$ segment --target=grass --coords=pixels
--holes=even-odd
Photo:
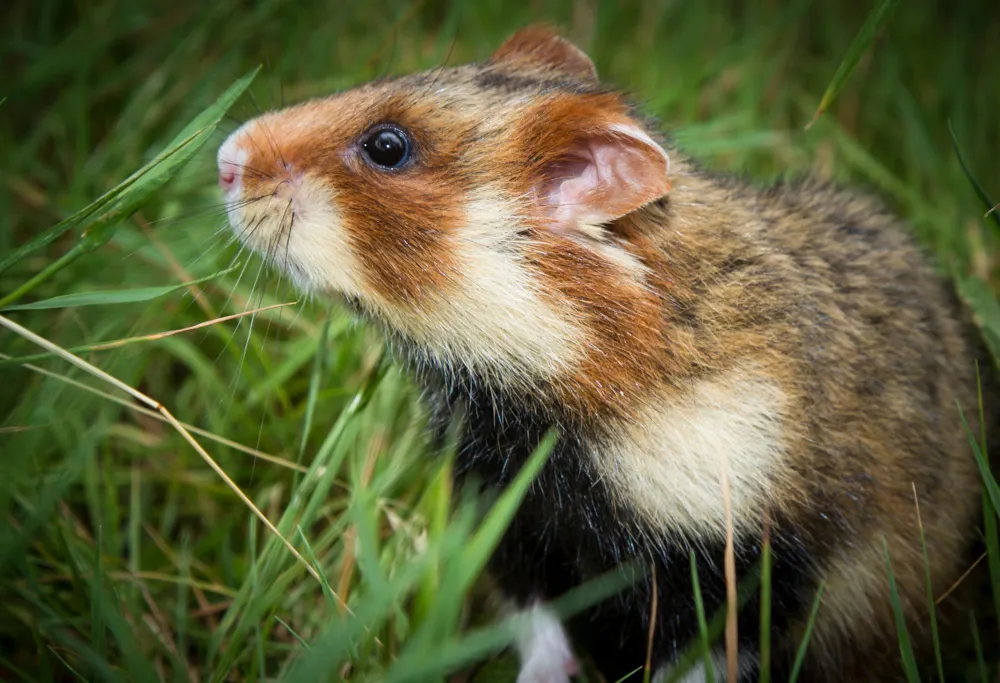
[[[123,393],[5,328],[0,341],[0,376],[0,678],[33,681],[66,680],[430,680],[486,660],[476,680],[510,680],[512,662],[490,657],[510,641],[509,625],[492,619],[490,593],[478,571],[528,479],[489,506],[467,498],[454,503],[447,459],[432,455],[421,430],[421,413],[410,380],[389,362],[377,334],[320,300],[295,303],[300,295],[254,260],[241,256],[234,270],[215,188],[213,151],[229,130],[256,111],[353,85],[383,75],[484,57],[515,27],[538,18],[558,22],[593,56],[602,75],[638,94],[683,147],[712,167],[763,179],[806,170],[877,190],[901,213],[974,304],[990,344],[1000,338],[996,215],[984,219],[985,203],[1000,194],[999,16],[987,0],[937,8],[931,3],[907,3],[869,24],[873,46],[851,47],[873,10],[889,9],[889,2],[624,3],[582,0],[322,3],[313,0],[244,2],[85,0],[10,2],[2,11],[0,113],[0,301],[23,306],[0,314],[165,406],[181,430],[154,407],[140,409]],[[966,681],[996,669],[998,644],[977,635]],[[559,603],[567,613],[621,587],[622,576],[611,576]],[[278,532],[272,533],[192,446],[185,429]],[[986,523],[994,579],[999,575],[995,524]],[[982,457],[990,508],[998,491]],[[707,625],[716,640],[724,624],[713,618]],[[836,74],[846,55],[856,68]]]

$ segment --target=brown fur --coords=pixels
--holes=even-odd
[[[881,538],[887,540],[901,597],[918,636],[926,636],[926,599],[913,487],[920,498],[936,596],[962,571],[978,505],[979,479],[962,431],[956,401],[969,413],[975,412],[974,350],[967,344],[951,298],[919,249],[879,206],[863,197],[813,185],[761,195],[740,190],[712,188],[713,181],[694,174],[689,182],[682,172],[672,199],[677,214],[686,213],[685,248],[674,242],[662,247],[674,255],[687,253],[695,270],[684,280],[699,284],[685,314],[689,328],[697,329],[699,355],[715,367],[726,358],[762,357],[796,399],[795,422],[787,428],[799,436],[790,461],[795,474],[793,514],[805,533],[820,536],[830,527],[846,542],[824,574],[827,589],[813,649],[824,653],[816,668],[833,667],[846,680],[879,679],[879,666],[895,669],[898,661]],[[861,621],[867,633],[863,643],[844,644],[844,630],[858,628]],[[726,274],[726,261],[736,257],[758,265]],[[713,196],[726,201],[726,213],[716,214]],[[706,208],[677,208],[687,197]]]
[[[750,370],[780,388],[787,405],[780,417],[787,470],[773,480],[767,504],[782,520],[779,530],[825,551],[815,576],[827,586],[806,674],[817,680],[884,680],[899,668],[882,545],[885,538],[912,633],[919,644],[925,636],[925,591],[914,498],[918,494],[935,594],[939,594],[964,570],[978,508],[979,482],[955,406],[974,413],[974,350],[952,295],[903,228],[876,201],[820,184],[785,185],[762,191],[702,173],[672,148],[671,193],[594,232],[560,235],[547,230],[532,189],[577,140],[618,121],[641,126],[624,97],[597,84],[592,64],[579,50],[542,29],[516,35],[487,62],[378,83],[262,117],[240,133],[247,156],[243,195],[265,195],[298,172],[331,191],[362,285],[355,295],[366,312],[440,362],[469,365],[493,391],[529,391],[573,424],[590,427],[643,420],[652,396],[681,402],[697,382]],[[483,262],[514,269],[530,291],[534,318],[510,321],[510,312],[497,312],[495,330],[463,330],[479,302],[491,301],[459,252],[464,244]],[[372,169],[359,155],[357,142],[372,124],[396,123],[414,136],[414,163],[394,173]],[[469,243],[471,197],[475,192],[512,227],[497,246]],[[549,331],[561,344],[550,353],[509,348],[532,325]],[[801,632],[804,613],[776,641],[786,656]],[[491,343],[474,362],[460,353],[464,337]],[[331,269],[348,255],[328,254]],[[744,520],[744,528],[759,528],[760,520]],[[309,281],[324,286],[320,270]]]

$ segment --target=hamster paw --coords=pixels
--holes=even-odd
[[[579,665],[575,658],[569,653],[540,653],[523,663],[517,679],[517,683],[570,683],[571,678],[579,674]]]

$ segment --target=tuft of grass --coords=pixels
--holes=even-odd
[[[124,181],[82,209],[58,223],[0,260],[0,272],[5,271],[31,253],[51,243],[69,230],[80,230],[80,240],[61,257],[9,294],[0,299],[0,308],[7,306],[52,276],[77,258],[98,248],[109,241],[120,223],[137,210],[200,150],[211,137],[217,126],[234,102],[247,90],[260,68],[260,66],[238,80],[204,111],[192,120],[167,146],[163,151]]]

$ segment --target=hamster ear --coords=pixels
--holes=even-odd
[[[551,27],[539,24],[526,27],[517,31],[508,38],[491,57],[490,63],[517,63],[555,71],[584,80],[597,80],[596,68],[591,60],[582,50],[563,38]]]
[[[664,149],[634,124],[612,124],[575,142],[558,161],[552,162],[544,168],[535,190],[541,202],[543,216],[549,220],[551,229],[558,232],[569,232],[583,227],[607,223],[634,211],[668,193],[672,187],[669,180],[670,160]]]

